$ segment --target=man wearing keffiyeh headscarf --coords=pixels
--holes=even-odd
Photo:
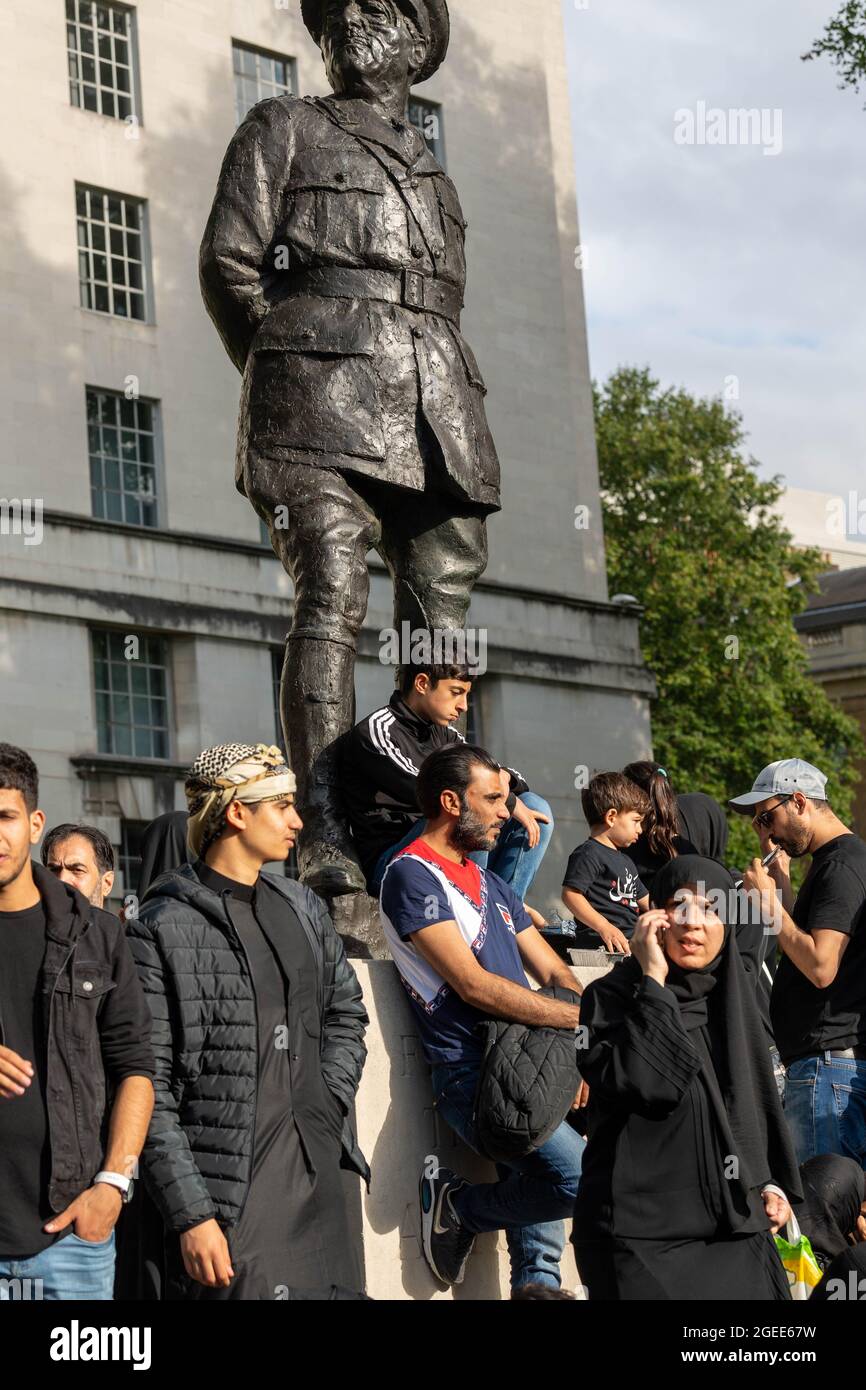
[[[194,763],[187,778],[185,788],[189,811],[187,836],[190,849],[196,857],[201,857],[218,837],[225,825],[225,812],[232,802],[249,805],[295,797],[296,781],[294,774],[286,765],[285,757],[278,746],[227,744],[204,751]]]
[[[341,1166],[369,1176],[348,1119],[363,1065],[365,1014],[358,982],[322,901],[297,882],[261,871],[266,863],[287,859],[303,824],[294,805],[295,779],[279,749],[263,744],[230,743],[206,750],[195,761],[186,780],[188,845],[194,861],[157,878],[144,896],[139,918],[128,926],[130,942],[153,1015],[153,1042],[158,1059],[157,1104],[141,1163],[146,1183],[166,1226],[166,1298],[271,1300],[276,1297],[362,1297],[363,1283],[359,1245],[351,1228]]]

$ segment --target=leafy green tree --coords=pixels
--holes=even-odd
[[[836,68],[840,90],[850,86],[858,94],[862,83],[866,83],[866,0],[846,0],[837,15],[827,23],[823,34],[806,54],[802,55],[803,61],[810,61],[820,57],[828,57]]]
[[[834,807],[843,818],[850,813],[856,774],[851,760],[863,752],[859,728],[810,677],[807,658],[791,620],[804,607],[822,567],[818,550],[796,550],[774,509],[783,490],[779,480],[765,481],[758,476],[755,461],[744,454],[743,419],[717,399],[697,399],[683,390],[661,388],[648,370],[628,367],[617,370],[594,394],[610,590],[632,594],[642,603],[641,638],[644,656],[658,683],[658,697],[653,709],[654,750],[679,791],[703,790],[722,801],[750,787],[759,769],[780,757],[801,756],[827,772]],[[756,839],[746,819],[733,813],[729,863],[740,866],[755,853]]]

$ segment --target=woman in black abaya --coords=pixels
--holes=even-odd
[[[591,1300],[788,1300],[790,1288],[771,1236],[789,1217],[788,1199],[801,1200],[799,1170],[779,1100],[753,987],[737,950],[733,925],[737,899],[734,880],[722,865],[693,855],[680,855],[660,870],[652,890],[656,908],[641,916],[631,943],[632,957],[584,991],[580,1022],[588,1029],[588,1047],[580,1059],[580,1071],[590,1090],[583,1172],[576,1205],[573,1239],[578,1268]]]

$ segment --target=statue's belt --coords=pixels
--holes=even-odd
[[[458,324],[463,302],[462,290],[452,284],[409,269],[398,271],[324,267],[291,273],[287,287],[289,296],[304,294],[320,295],[327,298],[354,298],[399,304],[414,311],[436,314]]]

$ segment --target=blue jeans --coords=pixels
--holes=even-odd
[[[495,873],[509,885],[520,900],[524,901],[537,873],[549,844],[554,827],[550,806],[543,798],[531,792],[526,792],[520,798],[526,806],[549,817],[549,824],[539,823],[540,843],[533,849],[529,849],[526,829],[513,818],[504,824],[495,848],[491,852],[475,852],[469,857],[481,867]],[[425,818],[419,818],[401,840],[386,849],[379,858],[368,885],[371,895],[378,896],[386,868],[395,856],[423,833],[426,823]]]
[[[797,1060],[787,1067],[784,1107],[800,1164],[821,1153],[833,1153],[853,1158],[866,1169],[866,1060],[848,1060],[834,1057],[829,1052]]]
[[[529,849],[527,831],[514,817],[504,824],[494,849],[488,852],[479,852],[471,856],[474,861],[497,875],[510,886],[515,894],[521,901],[525,901],[548,847],[554,828],[552,813],[548,802],[532,791],[521,794],[520,799],[528,809],[542,813],[549,817],[548,824],[538,823],[540,835],[539,844],[533,849]]]
[[[511,1264],[512,1291],[532,1282],[558,1289],[561,1285],[560,1262],[565,1244],[564,1218],[572,1216],[580,1175],[585,1141],[564,1121],[544,1145],[511,1165],[496,1164],[499,1182],[466,1186],[455,1195],[453,1206],[462,1225],[474,1234],[505,1229]],[[464,1143],[478,1153],[473,1118],[478,1072],[476,1064],[434,1066],[432,1078],[435,1108]]]
[[[115,1236],[113,1231],[106,1241],[95,1243],[83,1240],[72,1232],[33,1257],[0,1261],[0,1301],[8,1301],[21,1296],[48,1301],[111,1301],[113,1296],[115,1261]],[[5,1281],[22,1281],[23,1293],[14,1293]],[[29,1281],[29,1293],[23,1292],[28,1286],[23,1283]]]

